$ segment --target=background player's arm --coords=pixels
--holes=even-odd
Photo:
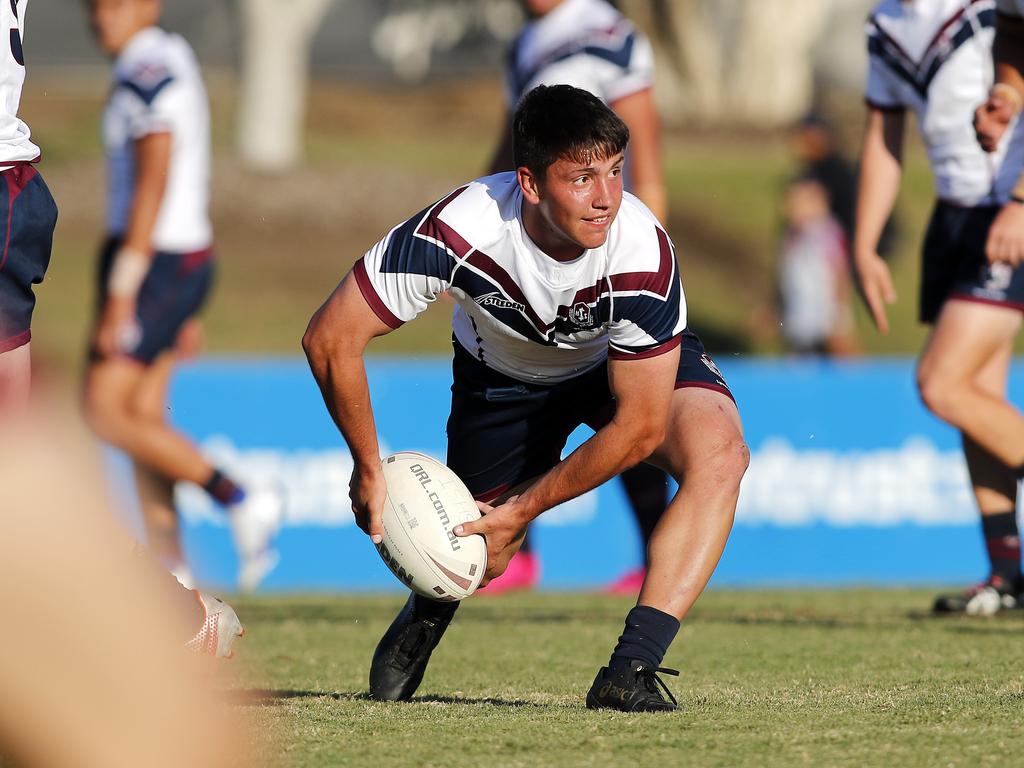
[[[519,496],[495,508],[479,520],[456,528],[457,535],[483,534],[488,544],[488,579],[501,574],[520,543],[521,533],[527,524],[548,509],[585,493],[648,457],[662,441],[667,427],[680,351],[678,346],[671,351],[651,358],[636,360],[610,360],[608,364],[610,389],[617,405],[613,419],[566,458],[545,474]]]
[[[993,45],[993,56],[995,67],[995,81],[986,102],[979,106],[975,114],[975,128],[979,142],[986,151],[991,152],[995,150],[1014,116],[1019,113],[1024,105],[1024,19],[1000,13],[997,17],[995,38]],[[1017,185],[1018,195],[1024,198],[1024,185]]]
[[[884,304],[894,302],[896,297],[889,268],[877,253],[879,239],[894,206],[902,178],[902,151],[905,119],[903,110],[885,110],[870,106],[861,158],[854,243],[854,262],[864,296],[876,325],[882,333],[887,333],[889,327]]]
[[[136,176],[129,222],[119,251],[112,266],[107,298],[97,331],[96,343],[101,353],[108,355],[118,352],[125,328],[134,324],[137,293],[149,269],[152,256],[152,237],[163,201],[172,153],[173,137],[169,132],[158,132],[142,136],[134,142]]]
[[[633,191],[647,206],[659,221],[664,222],[668,212],[667,193],[664,178],[660,136],[660,125],[651,88],[647,88],[614,101],[609,105],[625,122],[630,132],[628,162]]]
[[[390,332],[391,328],[377,317],[364,298],[351,271],[311,319],[302,341],[303,348],[328,410],[347,443],[353,457],[354,465],[350,488],[354,514],[361,529],[369,534],[375,543],[379,543],[383,533],[380,520],[386,490],[380,466],[380,457],[363,356],[366,347],[372,339]]]

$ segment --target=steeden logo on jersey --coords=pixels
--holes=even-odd
[[[521,312],[525,311],[525,305],[506,298],[497,292],[492,292],[475,298],[475,302],[481,306],[488,307],[493,307],[501,309],[513,309]]]

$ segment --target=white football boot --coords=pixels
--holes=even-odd
[[[282,524],[284,515],[284,498],[279,491],[267,488],[248,490],[244,499],[229,508],[230,522],[239,563],[238,580],[239,588],[245,592],[254,591],[279,561],[279,556],[272,546],[274,538]]]
[[[235,639],[244,636],[245,630],[233,609],[219,598],[194,590],[204,609],[205,615],[202,626],[194,637],[185,644],[187,649],[218,658],[232,658],[234,654],[231,647]]]

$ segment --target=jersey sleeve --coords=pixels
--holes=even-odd
[[[888,111],[901,110],[906,106],[900,93],[898,71],[905,66],[901,52],[888,40],[886,35],[873,20],[869,20],[866,26],[868,57],[868,72],[865,93],[865,100],[871,107]]]
[[[627,36],[625,47],[628,56],[623,57],[621,69],[604,84],[604,98],[609,104],[637,92],[652,88],[654,81],[654,60],[653,51],[649,41],[642,33],[634,29]]]
[[[152,134],[170,132],[173,128],[175,117],[188,107],[183,104],[184,93],[170,68],[160,61],[150,61],[137,64],[120,79],[120,86],[133,94],[134,98],[128,101],[128,127],[131,138],[136,140]]]
[[[414,318],[451,286],[451,278],[456,262],[448,240],[459,236],[436,215],[445,201],[439,201],[395,228],[385,237],[373,246],[353,267],[353,273],[362,294],[379,319],[393,329]]]
[[[669,351],[679,344],[682,332],[686,326],[686,307],[673,247],[666,233],[660,227],[656,229],[659,252],[658,270],[615,274],[609,276],[612,294],[612,318],[609,328],[609,358],[614,359],[638,359],[656,356]]]

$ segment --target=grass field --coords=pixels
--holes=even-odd
[[[1024,614],[988,619],[935,619],[926,614],[932,591],[712,591],[703,597],[684,625],[664,664],[682,671],[682,677],[666,679],[680,701],[681,711],[663,716],[586,711],[582,701],[598,666],[605,662],[631,601],[594,595],[541,594],[467,601],[436,653],[418,695],[411,703],[378,703],[365,698],[368,662],[378,639],[402,603],[402,597],[266,597],[234,602],[249,629],[231,673],[232,697],[253,717],[255,746],[272,766],[742,766],[1006,766],[1017,764],[1024,738],[1020,725],[1024,694]]]

